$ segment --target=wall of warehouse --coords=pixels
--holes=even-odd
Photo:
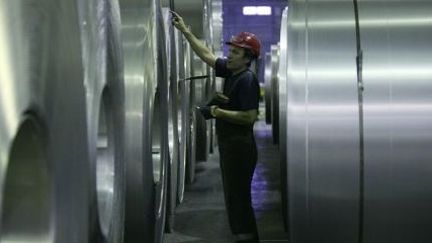
[[[279,42],[280,34],[280,22],[283,9],[287,6],[288,2],[287,0],[223,0],[223,35],[224,41],[229,40],[232,36],[237,34],[242,31],[247,31],[256,34],[261,41],[262,42],[261,57],[264,57],[264,53],[270,51],[270,46]],[[270,6],[272,10],[272,15],[267,16],[255,15],[247,16],[243,15],[243,6]],[[264,82],[264,65],[260,65],[260,67],[258,75],[260,82]],[[224,50],[225,56],[228,49],[225,45]]]

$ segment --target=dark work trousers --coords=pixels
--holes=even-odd
[[[252,128],[247,132],[237,132],[226,134],[222,134],[218,133],[218,138],[220,157],[220,161],[226,206],[228,214],[229,222],[232,233],[236,235],[253,235],[255,239],[246,242],[258,242],[258,233],[251,198],[251,183],[257,160],[257,149]]]

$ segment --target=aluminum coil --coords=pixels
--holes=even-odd
[[[79,20],[75,1],[50,0],[0,1],[0,81],[1,85],[0,96],[0,242],[47,242],[70,243],[88,242],[89,232],[89,208],[90,182],[88,178],[90,167],[88,148],[86,114],[86,93],[83,81]]]
[[[169,157],[168,180],[169,182],[168,187],[167,214],[166,229],[169,233],[173,231],[174,223],[175,209],[177,205],[178,174],[179,166],[179,141],[178,136],[179,132],[178,127],[178,117],[177,119],[178,111],[177,106],[178,99],[177,86],[178,78],[176,58],[176,48],[174,32],[174,28],[171,21],[171,15],[168,8],[163,8],[162,11],[164,21],[164,25],[166,41],[166,49],[167,71],[169,83],[168,92],[168,104],[167,108],[168,114],[168,133]]]
[[[306,1],[294,0],[289,3],[288,25],[287,146],[288,198],[290,242],[296,243],[307,242],[364,242],[373,243],[432,242],[432,236],[429,232],[431,227],[432,198],[430,168],[432,137],[432,118],[430,110],[432,99],[431,69],[432,65],[432,3],[428,1],[358,1],[359,31],[356,36],[355,5],[350,1]],[[363,53],[363,59],[356,66],[357,42]]]
[[[213,119],[206,121],[206,143],[207,145],[205,151],[205,158],[204,162],[208,160],[209,154],[213,152],[214,140],[216,140],[215,136],[215,123]],[[216,87],[215,74],[214,69],[207,65],[206,64],[207,70],[206,72],[209,77],[206,80],[206,100],[209,100],[213,95],[216,91]]]
[[[271,45],[271,101],[271,105],[272,122],[271,120],[272,127],[272,131],[273,143],[278,145],[279,139],[279,95],[278,86],[279,88],[278,81],[279,83],[278,77],[279,59],[280,53],[280,49],[279,45]]]
[[[196,119],[196,161],[206,161],[209,153],[210,125],[204,118],[201,114],[197,114]],[[208,77],[203,79],[196,79],[191,82],[192,87],[194,96],[193,102],[196,106],[203,105],[207,102],[208,98],[208,85],[209,81]],[[198,76],[207,75],[207,65],[194,53],[192,53],[193,65],[193,76]]]
[[[265,55],[265,70],[264,75],[265,87],[265,118],[266,124],[271,124],[272,120],[272,112],[271,114],[272,108],[272,102],[271,104],[272,99],[271,78],[272,71],[272,67],[271,52],[266,52]]]
[[[361,41],[363,52],[363,79],[364,85],[363,110],[364,138],[363,213],[363,241],[372,243],[385,242],[399,243],[406,242],[417,242],[421,243],[432,242],[430,230],[432,226],[432,179],[431,175],[432,145],[432,2],[427,0],[409,1],[386,1],[376,2],[359,1],[359,18]]]
[[[189,105],[186,118],[188,124],[187,143],[187,147],[186,182],[191,184],[195,178],[196,154],[196,149],[197,143],[196,139],[197,129],[197,115],[194,102],[195,98],[195,94],[194,83],[189,80],[184,80],[185,84],[188,101]],[[184,63],[185,77],[187,78],[193,76],[193,69],[192,50],[188,42],[185,39],[183,43],[184,57]]]
[[[222,17],[223,5],[222,0],[212,0],[211,3],[211,15],[213,31],[212,38],[213,49],[215,52],[217,54],[223,50],[223,15]]]
[[[288,8],[286,7],[283,11],[281,19],[280,32],[280,40],[279,45],[280,51],[278,73],[277,72],[278,80],[278,108],[279,116],[278,114],[279,122],[278,120],[279,139],[278,143],[279,147],[280,171],[281,172],[280,176],[281,190],[282,208],[283,220],[286,231],[287,229],[287,197],[286,188],[287,182],[286,161],[287,157],[286,150],[286,131],[287,93],[286,89],[287,77],[287,59],[288,55],[287,50],[288,41],[287,36],[287,24]]]
[[[80,20],[84,78],[84,84],[86,88],[87,106],[87,120],[90,161],[90,180],[92,187],[90,202],[90,242],[102,241],[107,242],[123,242],[124,209],[124,158],[123,154],[124,148],[124,99],[123,94],[124,90],[122,72],[123,68],[119,29],[120,19],[118,4],[114,1],[103,0],[93,1],[80,0],[78,4]]]
[[[176,59],[177,83],[177,103],[178,101],[177,110],[178,125],[179,145],[179,159],[178,176],[177,203],[181,203],[183,201],[186,177],[187,149],[187,141],[189,130],[189,119],[190,115],[189,96],[189,88],[188,86],[190,81],[185,80],[186,76],[185,53],[184,43],[185,41],[180,31],[176,29],[174,32],[176,52],[175,55]]]
[[[207,45],[211,48],[213,52],[217,56],[223,56],[222,45],[223,41],[222,34],[223,29],[222,8],[222,0],[207,0],[204,4],[204,14],[209,19],[206,21],[207,25],[204,25],[204,33]],[[207,65],[207,73],[209,76],[206,87],[206,94],[207,100],[213,95],[215,91],[221,91],[223,79],[219,78],[216,78],[214,69]],[[207,123],[207,135],[208,153],[213,153],[217,142],[215,124],[215,120],[208,120]]]
[[[208,48],[209,47],[212,51],[213,49],[213,36],[214,32],[213,27],[212,5],[211,0],[204,0],[203,3],[203,8],[202,12],[203,16],[203,34],[204,40]]]
[[[207,86],[208,80],[205,78],[201,79],[196,79],[192,80],[191,84],[193,85],[194,96],[194,100],[193,101],[195,105],[201,105],[205,103],[207,98]],[[207,75],[207,70],[206,66],[208,66],[194,53],[196,52],[192,52],[192,71],[191,75],[194,76],[200,76]]]
[[[207,126],[206,133],[207,133],[206,140],[207,144],[206,151],[206,157],[205,161],[207,161],[210,153],[213,153],[217,138],[216,137],[215,121],[216,120],[212,119],[206,121],[206,128]],[[216,82],[214,69],[207,65],[207,75],[209,75],[207,86],[207,94],[206,96],[208,101],[212,96],[213,96],[216,91]]]
[[[219,57],[223,56],[223,15],[222,17],[223,5],[222,0],[213,0],[211,1],[212,7],[212,15],[213,37],[213,41],[212,43],[215,56]],[[223,81],[224,79],[220,77],[215,77],[215,81],[214,88],[217,92],[218,91],[222,92],[223,88]],[[217,141],[216,137],[214,140]]]
[[[125,65],[124,70],[126,106],[126,118],[125,122],[126,136],[126,157],[125,161],[127,169],[126,196],[125,242],[162,242],[165,217],[166,191],[167,184],[168,140],[167,122],[168,118],[168,86],[166,66],[165,40],[163,29],[163,21],[159,1],[151,0],[121,0],[120,4],[122,23],[123,48]]]
[[[215,32],[214,28],[213,11],[213,6],[211,0],[204,1],[203,17],[204,21],[203,26],[204,40],[207,46],[213,53],[215,52],[214,47],[214,43],[215,41],[213,36]],[[214,69],[210,67],[210,66],[203,62],[204,68],[204,74],[209,76],[205,79],[204,96],[205,100],[209,99],[213,94],[215,90],[215,76]],[[207,124],[210,125],[210,120]]]
[[[203,17],[203,26],[204,40],[207,47],[211,49],[213,53],[220,54],[222,50],[221,46],[222,42],[221,36],[222,34],[222,5],[221,1],[204,0]],[[206,140],[205,147],[204,149],[198,149],[202,152],[196,156],[198,161],[206,161],[210,153],[214,152],[214,147],[216,143],[216,132],[215,125],[213,120],[207,120],[205,125],[206,129],[204,134],[200,136]],[[215,92],[218,85],[217,82],[222,81],[217,79],[213,68],[204,63],[205,74],[209,76],[205,80],[204,94],[203,101],[209,100]],[[204,133],[203,131],[198,133]]]
[[[288,26],[288,75],[287,90],[288,94],[287,117],[287,157],[289,225],[290,238],[291,242],[357,242],[358,204],[358,159],[359,147],[356,72],[355,55],[355,28],[352,2],[317,1],[306,3],[302,1],[291,1],[289,5]],[[334,28],[321,28],[316,24],[323,23],[345,23],[345,25]]]
[[[174,7],[170,7],[185,18],[186,22],[190,25],[189,27],[194,34],[199,38],[203,38],[203,22],[204,24],[203,16],[204,0],[200,1],[194,0],[161,0],[166,2],[169,1],[174,1]]]

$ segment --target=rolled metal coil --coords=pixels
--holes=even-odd
[[[79,0],[78,5],[80,20],[82,50],[84,77],[84,84],[86,88],[87,106],[87,122],[90,163],[89,175],[91,186],[91,195],[89,203],[90,216],[90,232],[89,241],[119,242],[123,241],[125,191],[124,186],[125,177],[124,158],[124,98],[123,67],[120,40],[120,18],[118,2],[103,0],[93,1]]]
[[[272,109],[272,105],[271,100],[272,102],[272,96],[271,79],[272,69],[271,52],[266,52],[265,55],[265,70],[264,74],[265,88],[264,86],[265,92],[265,118],[266,124],[271,124],[272,120],[272,113],[271,115]]]
[[[432,235],[428,232],[432,225],[432,190],[430,186],[432,182],[430,164],[432,157],[432,117],[431,113],[432,97],[432,2],[426,0],[414,1],[386,1],[380,2],[358,2],[361,43],[363,54],[363,130],[364,143],[363,206],[363,239],[367,242],[432,242]]]
[[[61,242],[69,243],[88,242],[89,232],[89,196],[92,190],[88,179],[90,168],[87,129],[86,92],[83,81],[79,20],[76,1],[49,0],[27,1],[0,1],[0,81],[1,85],[0,96],[0,242]]]
[[[196,118],[196,161],[199,162],[203,162],[207,160],[208,158],[209,153],[210,133],[210,121],[206,121],[202,115],[197,113]]]
[[[206,83],[205,90],[206,96],[205,94],[206,100],[208,100],[214,95],[216,86],[215,81],[215,73],[213,68],[206,64],[206,74],[209,77],[205,79]],[[213,136],[214,136],[213,132],[215,131],[213,128],[213,121],[211,120],[206,120],[206,141],[205,156],[202,161],[207,161],[210,153],[213,151]]]
[[[196,116],[196,161],[206,161],[208,157],[209,151],[209,146],[210,130],[208,126],[209,125],[202,115],[198,113]],[[208,99],[208,85],[209,81],[208,77],[203,79],[199,79],[193,80],[191,84],[192,86],[194,97],[193,102],[195,106],[204,105]],[[192,53],[193,65],[193,76],[198,76],[207,75],[207,65],[194,53]]]
[[[192,87],[193,89],[194,97],[193,101],[194,105],[201,105],[205,103],[207,98],[207,88],[208,82],[207,78],[204,78],[200,79],[196,79],[191,82]],[[202,76],[207,75],[207,68],[205,63],[199,58],[195,52],[192,52],[192,56],[191,57],[193,61],[192,64],[192,72],[191,76]]]
[[[278,75],[279,61],[280,49],[279,45],[271,45],[271,101],[271,105],[272,122],[271,120],[272,128],[272,132],[273,142],[274,144],[278,144],[279,140],[279,94],[278,87],[279,89],[278,80]]]
[[[190,130],[189,126],[190,122],[190,107],[189,102],[190,98],[189,96],[190,94],[188,85],[190,81],[185,80],[186,78],[185,61],[185,57],[184,38],[179,30],[175,30],[174,32],[176,51],[176,67],[178,80],[177,87],[178,87],[177,92],[178,103],[177,107],[178,111],[178,118],[179,152],[179,166],[178,177],[177,202],[180,203],[183,201],[186,177],[186,164],[188,160],[187,157],[187,142],[188,134]]]
[[[278,101],[279,122],[278,120],[279,138],[278,144],[279,146],[280,172],[281,172],[280,176],[281,190],[282,208],[283,220],[285,229],[288,230],[287,224],[288,220],[287,213],[287,195],[286,191],[287,179],[287,167],[286,140],[287,132],[286,128],[287,124],[286,120],[287,104],[287,90],[286,86],[287,80],[287,59],[288,55],[287,50],[288,41],[287,36],[287,26],[288,8],[286,7],[283,11],[281,19],[279,49],[280,47],[279,63],[278,72],[277,76],[278,76]]]
[[[163,29],[163,21],[159,1],[151,0],[120,0],[124,59],[125,65],[124,72],[126,99],[126,118],[125,122],[126,136],[126,158],[125,162],[127,168],[125,234],[125,242],[162,242],[165,219],[166,190],[167,186],[168,142],[167,122],[168,118],[168,87],[165,46],[165,39]]]
[[[203,17],[204,21],[203,29],[204,38],[208,47],[218,56],[223,56],[222,49],[222,2],[219,0],[215,1],[207,0],[204,3]],[[222,81],[217,79],[213,68],[205,64],[207,72],[206,72],[209,77],[206,79],[205,94],[205,100],[209,100],[215,92],[220,84],[217,83]],[[206,122],[206,134],[207,145],[205,157],[203,160],[207,160],[210,153],[212,153],[216,144],[216,138],[214,121],[210,120]]]
[[[204,4],[204,19],[206,23],[204,26],[204,34],[206,41],[207,45],[212,49],[216,56],[223,56],[223,52],[222,47],[223,43],[222,32],[223,25],[222,12],[222,0],[207,0]],[[213,95],[215,91],[222,91],[222,85],[223,79],[219,78],[216,78],[215,74],[214,69],[207,65],[207,73],[209,77],[206,87],[206,96],[208,100]],[[216,131],[215,127],[214,120],[209,120],[211,121],[207,121],[207,139],[208,149],[209,153],[213,153],[215,147],[217,143],[216,135]]]
[[[214,35],[213,26],[212,6],[211,0],[204,0],[203,3],[203,7],[202,11],[203,17],[203,38],[207,46],[212,50],[213,50],[213,33]]]
[[[359,1],[357,6],[349,1],[304,1],[294,0],[289,3],[288,25],[287,140],[287,158],[290,242],[426,242],[432,241],[429,231],[431,227],[432,198],[430,168],[432,137],[432,118],[430,109],[432,101],[431,67],[432,63],[432,24],[431,20],[432,4],[428,1]],[[354,5],[358,7],[358,32]]]
[[[223,46],[223,19],[222,15],[223,5],[223,1],[221,0],[214,0],[212,1],[211,2],[211,15],[213,30],[213,49],[215,53],[222,52]]]
[[[190,25],[188,26],[191,30],[198,38],[202,38],[203,36],[203,27],[204,21],[203,17],[204,1],[175,0],[174,3],[174,10],[181,15],[184,16],[185,22]],[[167,0],[162,0],[166,2],[169,1]]]
[[[209,76],[205,79],[205,100],[208,100],[214,95],[215,91],[215,76],[214,69],[209,66],[209,65],[205,64],[206,71],[205,74]],[[204,157],[203,157],[197,161],[207,161],[210,153],[211,153],[213,149],[213,145],[212,140],[213,136],[212,132],[214,131],[212,127],[212,120],[206,120],[205,123],[205,128],[206,128],[205,132],[206,146],[204,152]]]
[[[168,189],[167,210],[166,232],[172,232],[174,225],[175,209],[177,205],[178,174],[179,168],[179,143],[178,117],[177,119],[178,111],[177,105],[178,99],[178,93],[177,88],[178,78],[176,52],[177,53],[174,32],[171,20],[171,15],[168,8],[163,8],[162,11],[164,21],[164,25],[166,41],[167,70],[169,86],[167,91],[168,93],[168,105],[167,109],[168,113],[168,142],[169,148]]]
[[[287,111],[287,159],[288,189],[288,209],[290,240],[294,242],[328,242],[353,242],[358,240],[358,188],[358,161],[359,147],[356,69],[355,59],[356,53],[355,25],[352,2],[328,2],[309,4],[299,1],[293,1],[289,3],[288,28]],[[309,24],[318,22],[347,23],[339,28],[320,29]],[[324,233],[324,230],[336,227],[340,230]]]
[[[196,140],[197,126],[197,117],[194,100],[195,100],[195,94],[194,83],[189,80],[185,80],[186,94],[188,101],[189,107],[188,107],[186,119],[188,124],[187,143],[187,149],[186,180],[187,183],[193,183],[195,177],[196,155],[196,148],[197,144]],[[188,42],[185,40],[183,41],[184,59],[184,68],[186,77],[191,77],[193,74],[193,67],[192,50]]]

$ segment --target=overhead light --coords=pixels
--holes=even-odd
[[[272,8],[269,6],[244,6],[243,9],[243,15],[249,15],[247,16],[254,15],[268,16],[272,14]]]

